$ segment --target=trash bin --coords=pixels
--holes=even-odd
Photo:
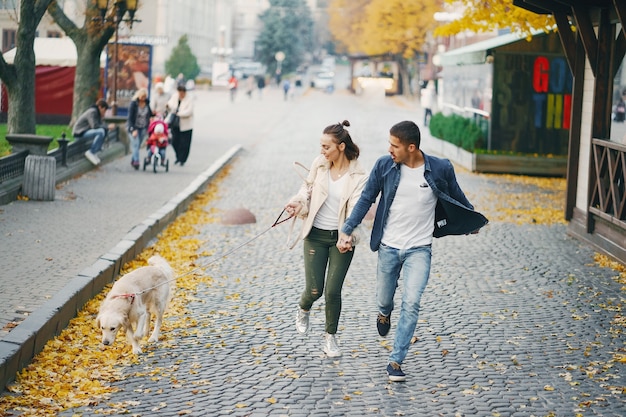
[[[28,155],[25,161],[24,174],[22,186],[22,194],[32,200],[47,201],[53,201],[55,197],[56,173],[56,159],[50,156]]]

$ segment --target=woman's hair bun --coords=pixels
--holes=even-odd
[[[348,120],[344,120],[341,124],[346,127],[349,127],[350,126],[350,122]]]

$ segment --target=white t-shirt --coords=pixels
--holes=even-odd
[[[401,163],[400,182],[389,211],[389,215],[383,231],[382,244],[398,249],[406,249],[431,244],[434,229],[435,209],[437,198],[424,178],[425,169],[424,165],[413,169]]]
[[[347,174],[334,181],[332,179],[329,171],[328,180],[329,184],[328,189],[328,196],[320,209],[316,215],[312,225],[318,229],[327,230],[338,230],[339,226],[338,224],[339,220],[339,207],[341,196]]]

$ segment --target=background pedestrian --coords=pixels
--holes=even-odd
[[[84,155],[93,165],[97,165],[101,162],[97,154],[102,148],[108,130],[102,119],[109,108],[108,103],[103,99],[99,99],[95,104],[91,106],[80,115],[74,125],[72,133],[75,139],[80,140],[86,140],[93,139],[90,149],[86,151]]]
[[[164,86],[163,82],[158,82],[155,87],[154,96],[152,100],[153,106],[153,110],[156,116],[162,118],[165,116],[167,103],[169,99],[169,94],[165,93]]]
[[[263,94],[263,91],[266,85],[265,78],[262,74],[261,76],[258,76],[257,85],[259,97],[259,99],[261,99]]]
[[[127,122],[127,128],[130,140],[132,153],[131,158],[131,164],[137,171],[140,165],[139,158],[139,151],[141,145],[147,136],[147,129],[154,114],[149,104],[147,90],[141,87],[135,94],[129,106]]]
[[[421,94],[421,104],[424,111],[424,126],[428,126],[430,119],[432,116],[432,111],[435,99],[435,88],[432,80],[428,82],[426,87],[422,89]]]
[[[238,86],[238,81],[237,77],[233,74],[232,74],[228,82],[228,86],[230,94],[230,98],[231,102],[234,102]]]
[[[186,162],[189,155],[193,129],[193,115],[194,111],[193,100],[188,94],[184,84],[179,84],[176,91],[169,100],[167,106],[169,112],[174,112],[178,117],[178,126],[170,126],[172,135],[172,143],[176,156],[175,164],[180,164],[182,167]]]

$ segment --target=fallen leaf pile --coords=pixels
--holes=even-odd
[[[623,313],[624,307],[624,298],[619,298],[609,304],[600,305],[601,308],[614,312],[613,320],[611,322],[611,326],[610,333],[615,337],[619,337],[626,332],[626,317]],[[610,268],[616,271],[619,274],[613,278],[616,282],[622,285],[620,289],[622,293],[626,293],[626,266],[602,254],[596,253],[594,257],[595,263],[601,267]],[[624,347],[614,352],[613,359],[616,363],[626,364],[626,347]],[[626,385],[620,389],[626,395]]]
[[[97,296],[90,300],[62,332],[47,344],[28,366],[17,374],[15,382],[9,385],[8,390],[10,394],[0,397],[0,416],[8,415],[12,411],[19,412],[21,416],[54,416],[63,410],[89,405],[94,406],[107,399],[115,390],[110,383],[122,379],[121,368],[138,362],[138,358],[126,345],[123,334],[118,335],[118,342],[103,349],[100,340],[100,333],[94,323],[100,304],[110,289],[110,284]],[[142,252],[137,258],[124,266],[122,275],[139,267],[147,265],[147,259],[156,253],[167,259],[177,275],[177,295],[173,297],[163,322],[161,343],[167,345],[168,334],[172,328],[183,329],[195,326],[194,322],[186,308],[187,303],[193,298],[199,283],[212,281],[196,263],[198,257],[211,255],[206,253],[198,253],[203,242],[195,238],[198,234],[196,226],[218,220],[215,215],[204,210],[207,204],[216,197],[218,184],[230,172],[226,168],[207,188],[205,192],[195,198],[187,210],[160,234],[156,243]],[[124,410],[125,404],[120,404],[111,411],[117,415]],[[155,347],[143,344],[142,349],[149,351]]]
[[[564,178],[540,177],[514,175],[482,174],[478,176],[498,185],[496,187],[488,186],[489,191],[475,195],[467,195],[478,211],[486,215],[490,222],[505,222],[519,224],[540,224],[544,225],[559,224],[565,224],[564,214],[566,182]]]
[[[19,372],[14,383],[8,387],[9,394],[0,397],[0,415],[43,416],[54,416],[63,411],[74,408],[107,404],[103,414],[128,414],[132,403],[107,403],[115,389],[111,383],[124,379],[123,368],[140,362],[124,342],[118,342],[103,349],[100,342],[100,333],[94,324],[98,309],[111,286],[107,286],[99,295],[89,301],[58,337],[50,341],[25,369]],[[177,295],[173,297],[164,321],[159,347],[172,346],[172,333],[193,333],[199,324],[187,308],[189,302],[193,302],[199,283],[212,283],[212,278],[206,275],[198,260],[212,255],[201,250],[204,243],[196,237],[199,233],[197,226],[218,221],[218,213],[206,211],[206,207],[216,198],[219,184],[230,170],[226,169],[190,205],[187,210],[160,234],[155,244],[142,252],[136,259],[124,266],[123,274],[146,264],[149,257],[157,253],[169,261],[177,276]],[[494,190],[467,197],[493,223],[504,222],[519,224],[564,224],[565,180],[560,178],[547,178],[506,175],[483,175],[476,176],[478,181],[487,180],[498,185],[485,188]],[[626,350],[615,353],[612,361],[604,363],[594,362],[581,370],[595,373],[589,376],[605,383],[608,390],[625,392],[623,387],[609,386],[604,378],[615,362],[626,363]],[[626,267],[598,254],[595,259],[598,265],[612,268],[620,274],[615,279],[626,287]],[[610,330],[617,335],[623,332],[626,322],[621,313],[621,302],[603,307],[616,312]],[[167,377],[167,372],[160,369],[143,369],[147,374],[155,378]],[[296,379],[300,376],[287,368],[282,376]],[[476,385],[466,391],[467,395],[474,394],[485,388]],[[142,347],[150,356],[156,347],[143,343]],[[391,349],[390,341],[382,340],[382,348]],[[253,356],[265,346],[260,346],[251,350]],[[270,404],[277,403],[277,398],[265,399]],[[511,357],[512,364],[518,365],[518,357]],[[450,353],[446,348],[440,352],[445,357]],[[245,404],[238,403],[235,408],[246,408]],[[187,410],[181,410],[178,415],[190,414]],[[544,391],[554,390],[552,386],[546,385]],[[204,387],[198,386],[196,392],[201,393]],[[208,345],[208,350],[221,347]],[[350,395],[362,395],[359,390]],[[352,397],[345,395],[344,400],[349,401]],[[203,384],[210,384],[209,380],[203,380]],[[121,341],[125,335],[118,335]],[[154,408],[155,415],[160,408]]]

